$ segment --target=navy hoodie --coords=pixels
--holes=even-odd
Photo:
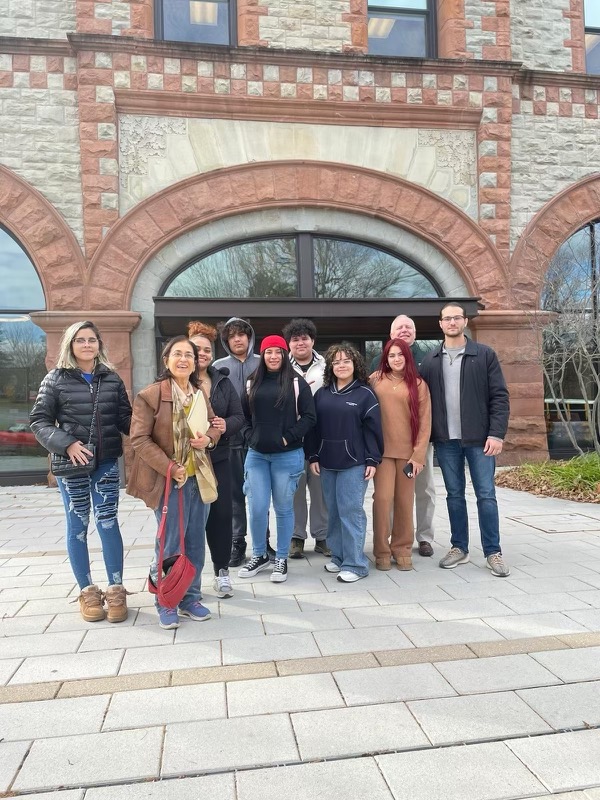
[[[305,441],[305,453],[311,463],[318,462],[322,468],[338,471],[361,465],[376,466],[381,463],[384,447],[379,402],[370,387],[360,381],[356,380],[339,391],[332,380],[331,386],[324,386],[317,391],[314,398],[317,416],[317,426],[307,434]]]

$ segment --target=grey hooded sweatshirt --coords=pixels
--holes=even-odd
[[[214,362],[212,367],[219,369],[224,367],[229,369],[229,373],[228,377],[240,398],[245,393],[247,380],[255,371],[260,361],[260,356],[254,354],[255,334],[251,325],[250,327],[252,332],[249,341],[246,360],[242,361],[232,354],[227,341],[222,334],[220,338],[224,349],[229,355]],[[243,446],[243,439],[240,433],[236,433],[230,440],[230,447],[238,448]],[[234,322],[239,321],[249,325],[247,321],[237,317],[233,317],[226,321],[226,326]]]

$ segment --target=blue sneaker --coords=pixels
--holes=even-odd
[[[197,621],[204,621],[211,618],[211,614],[208,608],[204,607],[200,602],[194,602],[186,608],[180,608],[179,612],[180,616],[185,616]]]
[[[178,609],[158,608],[159,622],[160,627],[167,630],[176,629],[179,627]]]

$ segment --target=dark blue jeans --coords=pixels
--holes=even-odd
[[[90,511],[93,503],[95,523],[102,545],[102,551],[109,585],[122,583],[123,561],[123,544],[118,521],[118,509],[120,477],[117,460],[113,459],[101,462],[90,476],[57,480],[58,485],[66,511],[67,533],[67,550],[71,566],[79,586],[82,589],[93,583],[91,573],[87,540]]]
[[[438,462],[442,472],[447,493],[447,505],[451,531],[451,544],[465,552],[469,552],[469,538],[468,519],[465,492],[466,485],[465,472],[465,459],[468,464],[471,478],[477,501],[478,516],[482,548],[485,557],[501,551],[499,540],[499,519],[494,480],[495,468],[495,457],[484,455],[482,446],[463,446],[460,440],[456,439],[445,442],[438,442],[434,445]]]

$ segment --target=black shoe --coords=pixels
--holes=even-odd
[[[255,556],[248,561],[247,564],[238,571],[238,577],[245,578],[253,577],[260,572],[270,567],[270,561],[266,555]]]
[[[271,564],[275,563],[276,557],[276,552],[270,545],[269,541],[267,539],[267,554],[269,561]]]
[[[246,559],[245,555],[246,551],[246,541],[241,541],[239,542],[234,542],[232,548],[229,564],[230,567],[235,567],[239,566],[244,563]]]

